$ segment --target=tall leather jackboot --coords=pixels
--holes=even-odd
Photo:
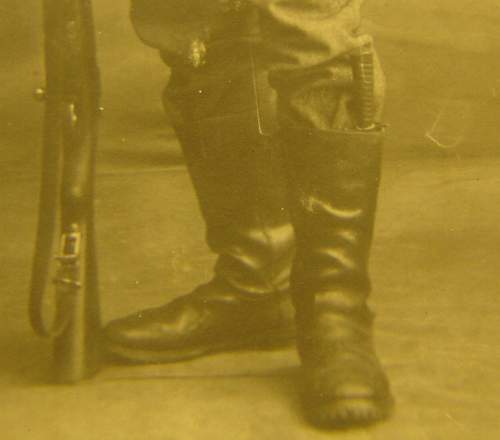
[[[380,175],[382,132],[378,130],[368,132],[352,130],[321,131],[316,129],[287,129],[285,133],[292,217],[296,235],[297,254],[292,273],[292,293],[297,315],[297,342],[303,370],[303,404],[306,415],[313,424],[327,428],[344,428],[372,423],[387,416],[392,404],[388,381],[375,352],[372,337],[373,314],[366,303],[370,288],[368,262]]]
[[[288,293],[290,268],[294,253],[294,234],[289,218],[282,156],[276,147],[272,133],[263,132],[258,113],[269,106],[273,98],[264,73],[252,69],[251,51],[247,61],[248,65],[242,65],[242,52],[252,49],[246,42],[227,51],[221,44],[221,58],[226,65],[224,69],[212,68],[210,62],[185,85],[186,77],[182,71],[173,79],[167,94],[182,118],[173,120],[186,160],[206,225],[207,244],[218,255],[213,280],[161,307],[142,311],[111,323],[106,329],[108,352],[122,360],[137,363],[153,363],[179,361],[215,352],[248,348],[272,348],[293,342],[295,334],[294,312]],[[235,60],[231,71],[231,53]],[[217,57],[217,50],[212,49],[212,56]]]

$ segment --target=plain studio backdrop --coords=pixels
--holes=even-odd
[[[446,0],[430,1],[408,0],[368,0],[365,5],[366,28],[374,34],[388,80],[388,93],[386,119],[391,125],[388,149],[403,154],[425,154],[434,149],[474,155],[498,149],[492,142],[495,136],[493,121],[498,120],[497,113],[500,96],[500,31],[500,7],[495,0]],[[166,79],[166,72],[155,53],[141,44],[135,36],[128,19],[128,1],[99,0],[94,6],[98,33],[99,57],[103,75],[106,128],[116,127],[116,136],[122,136],[131,126],[147,129],[152,117],[156,121],[162,118],[159,96]],[[1,69],[0,111],[3,116],[0,128],[0,134],[10,137],[20,130],[37,129],[38,120],[24,118],[22,127],[17,126],[20,115],[32,111],[31,90],[43,82],[41,1],[2,0],[0,19],[0,53]]]

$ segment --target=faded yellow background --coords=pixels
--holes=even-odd
[[[405,154],[429,153],[423,145],[439,149],[450,147],[459,154],[476,154],[496,150],[490,144],[495,136],[494,122],[497,118],[500,89],[500,31],[500,7],[495,0],[446,0],[430,1],[408,0],[368,0],[365,5],[366,26],[375,36],[388,79],[388,98],[386,118],[391,124],[393,141],[389,142],[388,149]],[[147,124],[150,118],[144,118],[144,112],[161,112],[158,96],[165,80],[165,70],[152,51],[141,45],[135,37],[128,19],[128,1],[101,0],[95,3],[99,50],[104,82],[104,102],[111,109],[107,114],[108,127],[118,124],[123,129],[124,121]],[[27,112],[32,104],[29,100],[31,89],[42,82],[41,33],[41,2],[32,0],[22,1],[4,0],[1,7],[0,24],[0,58],[3,68],[0,73],[3,86],[0,91],[1,112],[15,118],[16,112]],[[10,134],[14,128],[4,126],[0,129]],[[473,141],[478,132],[481,137],[479,142]]]

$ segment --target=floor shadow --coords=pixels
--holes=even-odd
[[[0,341],[0,352],[4,354],[0,358],[0,386],[30,386],[47,384],[51,382],[51,345],[49,340],[45,340],[33,334],[26,333],[5,332]]]

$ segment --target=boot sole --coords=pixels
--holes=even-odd
[[[295,335],[289,334],[270,335],[265,338],[245,342],[239,341],[235,341],[230,343],[224,342],[207,346],[179,348],[163,350],[143,349],[127,346],[118,343],[108,342],[106,348],[108,357],[112,361],[118,361],[131,364],[156,364],[177,362],[189,360],[208,355],[218,353],[251,350],[274,350],[289,347],[293,345],[295,341]]]
[[[391,395],[383,399],[357,398],[350,398],[336,399],[331,402],[305,408],[306,416],[312,424],[320,428],[327,429],[347,429],[372,425],[383,420],[388,418],[392,412],[394,407],[394,400]]]

